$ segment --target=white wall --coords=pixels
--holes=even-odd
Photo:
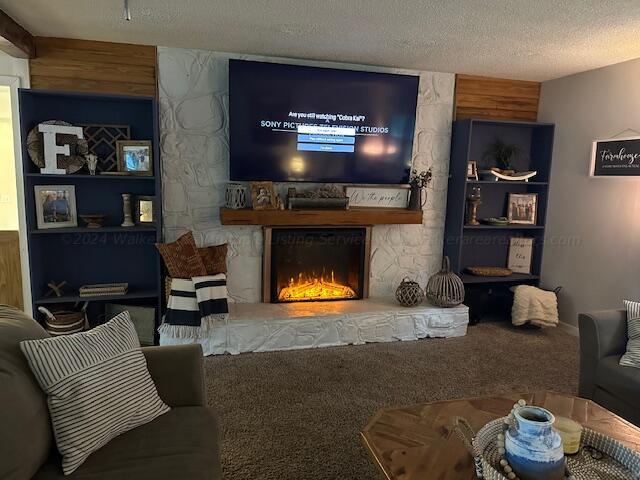
[[[25,204],[22,171],[22,151],[19,130],[19,117],[17,95],[17,87],[28,88],[30,85],[28,60],[12,57],[0,51],[0,83],[10,87],[12,92],[12,118],[14,134],[14,154],[17,198],[21,264],[22,268],[23,302],[25,311],[31,314],[31,294],[29,286],[30,276],[28,258],[28,249],[26,233],[26,222],[24,206]]]
[[[237,302],[259,302],[261,285],[262,233],[260,227],[233,227],[220,225],[218,210],[223,203],[225,186],[229,178],[228,106],[228,58],[236,58],[376,71],[416,74],[420,76],[419,94],[413,157],[414,167],[420,170],[432,166],[434,174],[422,225],[374,226],[372,236],[372,260],[370,292],[372,296],[391,295],[404,276],[410,276],[424,285],[431,274],[439,268],[442,254],[454,86],[454,74],[411,71],[364,66],[229,54],[198,50],[177,49],[160,47],[158,51],[161,144],[163,164],[163,208],[166,240],[171,241],[184,231],[192,229],[200,246],[229,242],[228,281],[230,297]]]
[[[547,225],[547,240],[557,244],[545,246],[542,274],[543,284],[547,286],[564,286],[559,298],[561,322],[577,325],[577,313],[598,309],[621,308],[624,298],[640,300],[640,179],[589,178],[589,168],[591,143],[594,139],[611,137],[627,129],[640,130],[640,59],[543,83],[538,120],[556,123],[555,142]]]
[[[28,60],[19,58],[12,57],[3,52],[0,52],[0,75],[20,77],[21,81],[21,87],[25,88],[29,88],[29,73]]]

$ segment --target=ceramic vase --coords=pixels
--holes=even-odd
[[[506,459],[513,470],[521,480],[563,480],[565,471],[565,465],[563,447],[561,437],[552,427],[555,420],[554,416],[547,410],[541,407],[527,406],[519,408],[514,412],[515,424],[505,434]]]

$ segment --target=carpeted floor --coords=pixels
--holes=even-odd
[[[378,408],[496,393],[545,389],[576,394],[578,381],[578,339],[559,330],[516,330],[505,323],[483,323],[469,328],[467,337],[452,339],[434,339],[295,351],[208,357],[206,363],[209,403],[222,415],[222,455],[225,480],[375,480],[381,477],[359,441],[359,430]]]

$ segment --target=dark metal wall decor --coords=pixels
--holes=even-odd
[[[117,171],[117,149],[116,142],[119,140],[130,140],[130,127],[127,125],[111,125],[86,124],[82,125],[85,137],[88,143],[89,153],[96,155],[98,158],[98,163],[96,169],[99,172],[108,172]]]

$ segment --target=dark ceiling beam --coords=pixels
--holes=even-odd
[[[34,58],[36,53],[34,37],[25,29],[8,15],[4,11],[0,10],[0,50],[12,56],[20,58]]]

